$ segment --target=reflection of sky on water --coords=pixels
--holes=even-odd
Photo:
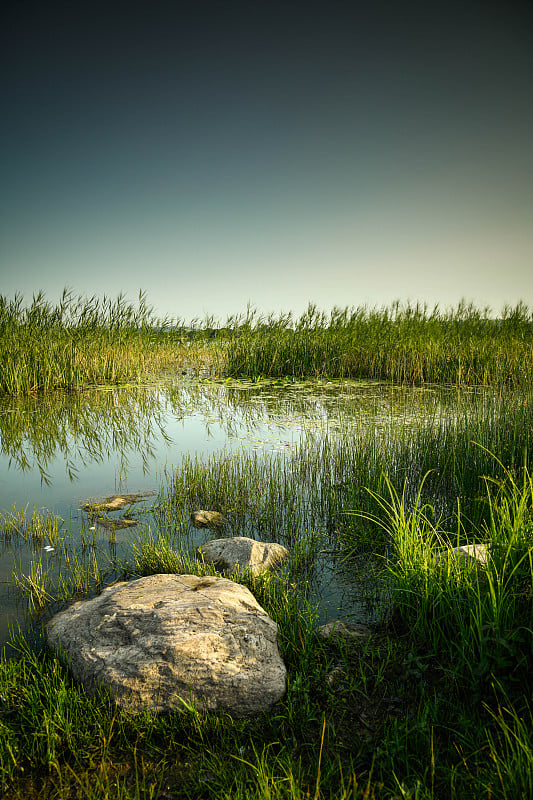
[[[418,426],[438,420],[449,405],[449,398],[430,389],[422,391],[375,384],[341,383],[312,383],[285,385],[182,383],[154,388],[94,389],[80,395],[4,401],[0,406],[0,508],[5,511],[48,507],[66,520],[66,527],[74,534],[88,524],[78,509],[89,498],[102,497],[116,493],[157,492],[185,455],[204,459],[215,453],[246,450],[269,455],[293,451],[309,432],[334,434],[349,428],[357,436],[358,431]],[[358,612],[356,588],[323,560],[311,583],[309,600],[320,603],[320,621],[337,616],[337,608],[346,619]],[[44,552],[45,540],[40,552],[20,543],[5,547],[0,558],[0,581],[10,581],[14,560],[21,572],[40,554],[53,570],[57,565],[56,552]],[[96,531],[100,547],[124,558],[135,536],[135,528],[115,532],[112,536],[102,530]],[[0,605],[3,611],[4,627],[0,629],[1,640],[7,635],[6,622],[18,617],[12,594],[0,589]],[[149,497],[135,509],[148,509],[154,498]],[[457,409],[455,394],[452,408]],[[197,535],[200,542],[206,534]]]

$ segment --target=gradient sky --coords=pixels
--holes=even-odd
[[[53,301],[68,284],[76,293],[135,297],[142,288],[159,314],[188,319],[210,313],[222,320],[252,303],[262,312],[303,311],[310,300],[326,311],[334,306],[387,305],[396,299],[455,305],[462,298],[499,311],[504,303],[533,305],[533,19],[530,3],[510,2],[289,2],[106,2],[56,3],[6,0],[0,26],[2,75],[1,124],[0,294],[30,296],[41,287]]]

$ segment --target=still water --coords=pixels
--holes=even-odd
[[[371,429],[380,430],[392,424],[413,428],[441,417],[447,404],[435,389],[404,389],[376,383],[347,382],[331,383],[310,382],[291,384],[230,382],[220,383],[185,380],[178,383],[170,381],[144,387],[94,388],[78,394],[3,400],[0,404],[0,509],[5,516],[24,511],[27,517],[47,509],[62,519],[58,535],[71,543],[71,551],[84,550],[88,533],[111,564],[129,557],[142,525],[154,524],[149,509],[161,499],[167,480],[185,457],[206,459],[214,455],[253,451],[261,458],[281,458],[303,444],[307,435],[334,437],[349,430],[355,436]],[[58,542],[13,535],[3,536],[0,545],[0,644],[7,641],[12,629],[28,630],[43,622],[15,581],[28,582],[37,566],[57,578],[61,571]],[[322,558],[319,583],[309,597],[322,623],[334,618],[365,619],[365,613],[357,584],[334,559]],[[138,526],[111,531],[96,523],[81,507],[89,500],[116,494],[142,494],[142,499],[135,506]],[[185,537],[189,549],[212,537],[214,532],[191,528]],[[49,604],[43,618],[60,606]]]

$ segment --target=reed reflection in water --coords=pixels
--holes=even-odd
[[[7,622],[27,622],[27,603],[16,601],[21,582],[41,581],[45,595],[49,590],[60,603],[70,596],[89,594],[120,572],[120,563],[130,557],[137,529],[106,531],[80,509],[85,500],[117,493],[158,492],[186,459],[206,460],[241,452],[283,459],[307,445],[308,437],[344,437],[385,440],[395,430],[408,431],[438,425],[443,418],[462,417],[479,399],[474,391],[406,389],[372,382],[209,382],[167,379],[156,385],[90,389],[79,394],[61,394],[5,400],[0,407],[0,471],[2,483],[1,508],[5,518],[25,510],[31,520],[35,509],[46,509],[57,516],[56,528],[36,536],[33,529],[47,526],[38,521],[21,536],[16,531],[25,527],[20,520],[3,538],[0,565],[0,601],[6,626],[0,633],[2,640],[7,638]],[[132,511],[140,526],[157,526],[157,516],[150,513],[156,497],[147,497]],[[329,581],[328,595],[335,597],[339,581],[345,587],[345,576],[338,580],[329,563],[322,562],[315,571],[323,583]],[[191,537],[191,547],[200,540],[187,523],[188,507],[183,503],[179,530]],[[307,486],[308,503],[320,486]],[[323,587],[318,586],[315,593],[319,598]]]

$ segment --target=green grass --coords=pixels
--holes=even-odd
[[[464,523],[476,524],[488,514],[488,506],[483,475],[504,476],[503,468],[495,462],[491,452],[509,469],[519,469],[533,445],[533,396],[508,393],[489,393],[476,398],[455,415],[447,414],[428,419],[418,429],[405,425],[402,417],[392,420],[389,426],[354,431],[350,428],[330,434],[308,434],[291,453],[268,456],[252,451],[217,453],[207,458],[187,456],[170,476],[158,507],[158,518],[161,528],[182,537],[187,528],[188,514],[196,508],[209,508],[222,512],[228,519],[232,533],[277,541],[289,547],[318,531],[329,547],[342,548],[358,553],[386,546],[388,540],[378,526],[363,518],[356,525],[345,510],[353,508],[370,512],[377,510],[377,503],[365,486],[379,492],[385,488],[384,474],[397,486],[406,483],[406,496],[410,504],[415,501],[421,477],[429,472],[423,488],[425,502],[431,503],[433,520],[442,519],[449,530],[457,530],[457,503],[459,498]]]
[[[230,798],[502,798],[527,800],[531,794],[531,712],[527,702],[532,638],[509,640],[516,671],[501,670],[492,640],[485,646],[492,659],[485,674],[471,668],[483,662],[479,632],[492,629],[495,612],[510,630],[524,629],[532,597],[523,595],[532,579],[531,552],[532,490],[529,476],[518,484],[512,477],[491,500],[491,520],[482,532],[491,539],[495,552],[502,546],[514,559],[508,564],[505,554],[495,565],[492,579],[506,590],[494,600],[490,572],[484,581],[477,572],[455,573],[433,571],[437,593],[423,577],[432,564],[412,558],[401,545],[392,553],[387,570],[393,584],[394,612],[365,645],[319,638],[315,614],[275,576],[242,579],[278,624],[280,645],[288,670],[288,694],[270,714],[242,722],[196,710],[158,717],[146,714],[135,717],[116,709],[104,694],[89,698],[81,687],[72,682],[64,665],[44,647],[31,649],[15,637],[19,659],[0,662],[1,717],[0,778],[9,798],[56,798],[217,797]],[[381,497],[384,513],[381,519],[395,541],[409,535],[420,552],[419,541],[429,533],[422,509],[407,511],[393,490],[390,501]],[[141,571],[194,565],[167,561],[169,550],[163,541],[146,543],[150,561],[136,562]],[[421,608],[411,600],[416,590]]]
[[[533,410],[526,395],[483,396],[455,419],[437,420],[418,431],[402,428],[369,435],[309,436],[296,451],[271,459],[248,453],[214,456],[205,463],[189,457],[173,475],[126,559],[114,559],[85,531],[79,546],[64,533],[62,520],[44,514],[25,517],[15,511],[4,518],[4,536],[30,545],[53,539],[60,562],[59,574],[23,573],[36,586],[19,586],[37,620],[71,598],[87,596],[113,579],[153,573],[181,571],[215,574],[214,568],[191,558],[189,511],[195,507],[217,508],[227,514],[232,534],[251,534],[288,543],[293,556],[278,574],[259,578],[232,576],[245,583],[278,624],[280,645],[288,670],[288,694],[269,715],[242,722],[194,710],[157,719],[147,714],[136,719],[116,709],[105,696],[87,697],[82,687],[74,685],[65,666],[43,646],[31,647],[18,638],[0,663],[0,778],[9,798],[143,798],[147,797],[300,798],[529,798],[531,791],[531,616],[533,487],[522,452],[532,429]],[[382,608],[381,621],[366,645],[320,638],[315,610],[308,606],[307,582],[324,549],[345,556],[344,570],[357,572],[360,561],[380,564],[378,578],[391,602]],[[493,557],[486,571],[435,569],[431,555],[445,543],[488,541]],[[467,502],[477,492],[485,499]]]
[[[481,569],[474,562],[463,564],[452,558],[436,562],[435,555],[466,540],[464,532],[453,536],[429,519],[419,501],[411,509],[407,509],[405,494],[400,494],[388,483],[389,498],[375,496],[383,513],[374,518],[384,528],[393,545],[387,570],[393,611],[413,638],[448,665],[455,678],[481,698],[494,683],[501,691],[512,692],[528,683],[533,661],[533,611],[531,591],[533,572],[533,481],[526,472],[518,484],[509,471],[494,498],[489,495],[490,518],[477,529],[469,532],[470,541],[485,542],[489,555],[487,566]]]
[[[321,315],[312,308],[301,319],[233,320],[219,336],[187,345],[179,329],[156,336],[143,300],[137,311],[119,302],[65,299],[54,309],[38,296],[28,310],[2,299],[0,347],[6,368],[1,392],[26,393],[76,388],[92,383],[145,379],[150,370],[177,363],[186,350],[197,372],[213,368],[212,374],[358,376],[412,383],[480,383],[493,387],[459,406],[454,415],[435,416],[413,427],[406,417],[368,431],[309,434],[296,449],[270,458],[252,453],[217,454],[204,461],[189,456],[168,479],[152,515],[146,516],[128,553],[118,556],[111,540],[105,547],[84,524],[78,540],[69,534],[66,523],[48,512],[10,512],[2,515],[0,531],[6,544],[20,546],[12,584],[34,625],[27,637],[14,633],[0,664],[0,788],[8,798],[29,799],[261,798],[461,800],[465,798],[529,800],[533,793],[533,720],[531,715],[533,539],[531,317],[523,305],[503,312],[501,324],[469,306],[446,314],[418,307],[371,312],[365,309]],[[288,670],[287,694],[271,713],[243,722],[197,710],[155,717],[147,713],[134,717],[116,708],[104,694],[89,697],[43,640],[29,642],[41,621],[71,599],[89,596],[114,580],[158,572],[216,573],[216,569],[193,558],[190,511],[201,507],[222,511],[228,518],[227,533],[283,542],[292,555],[277,575],[232,577],[246,584],[278,625],[280,647]],[[343,558],[342,571],[360,578],[361,595],[380,614],[366,643],[321,639],[316,612],[309,604],[309,588],[321,558]],[[435,566],[435,551],[465,542],[486,542],[492,555],[486,568],[455,569],[451,561]],[[5,417],[5,440],[16,453],[17,426]],[[38,555],[46,541],[55,547],[54,562]],[[43,463],[50,435],[42,438]]]
[[[27,307],[19,294],[13,300],[0,295],[0,395],[22,395],[59,390],[78,390],[89,385],[145,381],[166,369],[216,377],[280,378],[377,379],[412,385],[431,383],[517,387],[530,384],[533,372],[533,314],[525,304],[504,308],[499,315],[466,303],[445,311],[419,304],[372,309],[367,307],[333,309],[328,315],[311,305],[299,319],[290,314],[262,316],[250,310],[219,325],[211,317],[185,325],[181,320],[156,319],[142,292],[136,305],[127,302],[122,294],[114,301],[106,297],[76,298],[67,290],[55,306],[39,292]]]
[[[66,289],[61,299],[55,306],[48,302],[42,293],[35,295],[30,306],[24,306],[22,297],[18,295],[13,299],[0,295],[0,395],[25,395],[60,390],[75,391],[94,384],[120,384],[146,381],[166,369],[197,374],[210,370],[217,372],[218,350],[206,348],[204,338],[200,336],[191,341],[187,337],[184,325],[177,320],[172,323],[156,318],[141,292],[137,305],[126,302],[122,294],[114,301],[106,297],[76,298]]]
[[[497,320],[488,309],[480,310],[464,303],[446,312],[419,304],[376,309],[366,307],[335,309],[328,315],[312,306],[298,320],[290,314],[266,318],[249,313],[246,318],[234,321],[227,353],[229,375],[238,376],[361,378],[389,380],[399,384],[441,383],[463,385],[521,386],[531,382],[533,363],[533,315],[523,303],[503,309]]]

